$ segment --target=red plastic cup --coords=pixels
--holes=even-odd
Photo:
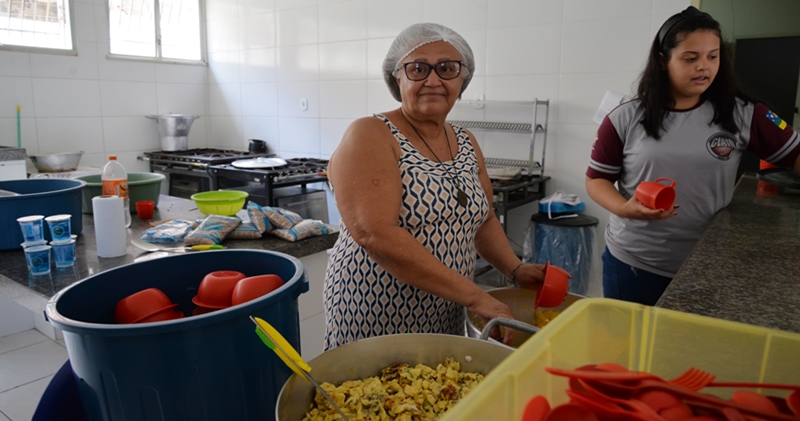
[[[655,209],[667,210],[671,208],[674,202],[676,195],[675,188],[676,182],[668,178],[659,178],[652,182],[648,181],[641,182],[637,187],[635,194],[636,198],[648,208]],[[662,184],[662,180],[671,183],[670,185]]]
[[[279,288],[284,285],[284,281],[277,275],[271,274],[266,274],[242,279],[236,284],[232,293],[231,301],[233,306],[261,297]]]
[[[537,293],[535,303],[535,307],[553,308],[558,306],[563,303],[568,293],[569,285],[569,275],[563,269],[550,265],[549,260],[543,269],[544,275],[544,280],[537,289]]]
[[[136,323],[148,317],[165,310],[174,308],[178,304],[173,304],[167,295],[157,288],[149,288],[127,296],[119,301],[115,307],[115,319],[117,323],[122,324]]]
[[[136,208],[138,217],[143,220],[148,220],[152,219],[154,212],[154,201],[148,200],[140,201],[135,203]]]
[[[136,322],[137,324],[142,323],[151,323],[155,322],[173,320],[183,318],[185,315],[181,312],[174,309],[174,306],[172,306],[154,314],[144,318]],[[177,306],[177,304],[174,305]]]
[[[237,282],[246,277],[243,273],[236,271],[223,270],[212,272],[206,275],[199,285],[197,295],[191,299],[195,305],[211,309],[218,309],[230,307],[231,303],[232,293]]]

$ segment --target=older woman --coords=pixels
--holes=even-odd
[[[329,176],[341,215],[341,233],[335,245],[327,268],[324,292],[326,323],[325,350],[362,338],[396,333],[439,333],[464,335],[463,305],[482,318],[512,317],[510,308],[492,297],[472,281],[477,254],[520,286],[533,288],[543,280],[542,266],[522,263],[512,250],[492,208],[492,189],[481,151],[471,132],[446,123],[446,117],[471,80],[475,69],[473,53],[465,40],[457,33],[439,24],[424,23],[413,25],[401,32],[393,42],[383,64],[384,78],[394,98],[401,102],[401,108],[353,121],[329,162]],[[507,328],[503,342],[510,342],[515,332]]]

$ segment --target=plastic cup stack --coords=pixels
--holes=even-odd
[[[17,220],[21,228],[24,242],[22,247],[45,244],[43,226],[44,216],[40,215],[30,215],[32,216],[19,217]]]
[[[50,273],[50,246],[48,246],[44,238],[44,216],[40,215],[31,215],[29,216],[21,217],[17,219],[21,229],[24,241],[21,245],[24,249],[26,261],[29,271],[35,275],[42,275]]]
[[[73,266],[75,261],[75,252],[76,236],[71,234],[71,215],[66,214],[62,215],[55,215],[45,218],[49,226],[52,240],[50,243],[55,257],[55,263],[57,267],[62,268]]]

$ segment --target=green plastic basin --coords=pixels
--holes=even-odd
[[[153,200],[156,208],[158,204],[162,181],[166,178],[163,174],[151,173],[133,172],[128,174],[128,179],[130,206],[130,213],[135,214],[136,210],[135,204],[137,201],[148,200]],[[93,174],[76,177],[75,178],[87,182],[82,193],[82,212],[86,214],[92,214],[92,199],[93,197],[102,195],[102,185],[101,174]]]

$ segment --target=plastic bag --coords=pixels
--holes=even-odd
[[[303,220],[303,218],[298,214],[281,208],[264,206],[263,211],[270,223],[276,228],[286,229],[291,228]]]
[[[210,215],[202,222],[198,228],[185,237],[184,243],[187,245],[209,245],[220,244],[228,235],[232,231],[242,222],[238,217],[234,217],[215,215]]]
[[[544,224],[531,221],[528,226],[523,248],[523,262],[542,264],[548,263],[561,267],[573,276],[569,281],[569,292],[585,296],[588,290],[594,238],[594,226],[567,227]]]
[[[306,238],[338,232],[337,228],[318,220],[305,220],[287,229],[279,228],[272,231],[270,233],[282,239],[293,242]]]
[[[144,231],[140,239],[149,243],[174,244],[183,242],[185,238],[197,225],[194,221],[175,219],[166,222]]]

